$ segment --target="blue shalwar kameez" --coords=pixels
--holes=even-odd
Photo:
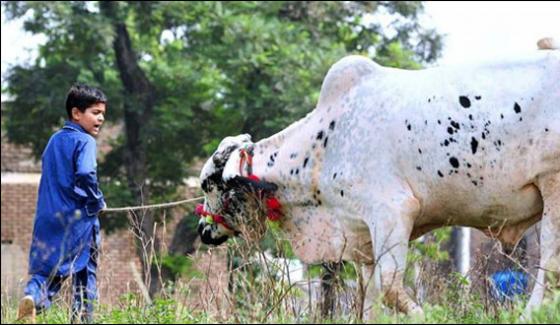
[[[92,303],[97,297],[96,275],[97,261],[97,251],[100,241],[98,212],[105,207],[104,197],[98,186],[95,139],[78,124],[66,120],[64,127],[51,137],[42,155],[42,170],[30,254],[29,273],[31,277],[24,291],[26,295],[31,295],[38,310],[49,308],[54,295],[59,291],[63,280],[72,275],[74,297],[73,308],[73,317],[79,314],[85,317],[86,321],[91,319],[93,307]]]

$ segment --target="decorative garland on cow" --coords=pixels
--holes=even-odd
[[[242,175],[244,162],[246,162],[247,166],[247,177],[241,176],[237,176],[230,180],[228,180],[226,185],[230,188],[243,188],[248,192],[255,191],[258,195],[259,199],[265,203],[267,216],[268,220],[274,222],[279,221],[282,216],[282,207],[280,201],[272,194],[279,188],[275,184],[261,180],[257,175],[252,174],[252,161],[253,155],[252,148],[247,148],[247,147],[240,150],[240,162],[239,167],[240,175]],[[203,204],[199,204],[196,206],[195,213],[201,218],[206,218],[206,222],[209,224],[215,223],[220,224],[226,228],[233,231],[231,227],[227,225],[223,216],[206,211]],[[229,201],[227,200],[222,203],[225,208],[229,205]]]

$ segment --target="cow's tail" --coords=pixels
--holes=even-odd
[[[555,50],[560,49],[560,41],[551,37],[547,37],[539,40],[537,43],[539,49],[548,49]]]

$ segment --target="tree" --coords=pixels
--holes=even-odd
[[[15,66],[9,72],[7,89],[15,98],[6,112],[7,136],[15,143],[31,145],[36,156],[40,155],[53,129],[61,124],[65,92],[73,82],[80,81],[101,87],[109,95],[108,119],[124,123],[124,132],[100,166],[101,185],[111,206],[171,200],[177,196],[177,189],[188,175],[193,158],[207,156],[225,135],[251,133],[255,140],[275,133],[310,111],[317,101],[321,82],[329,66],[347,53],[362,53],[386,65],[413,68],[436,59],[441,45],[440,35],[422,28],[417,22],[423,6],[420,2],[352,1],[338,2],[290,1],[260,2],[171,2],[149,1],[89,2],[85,1],[51,2],[2,2],[9,19],[32,13],[23,26],[27,31],[46,34],[47,42],[40,47],[38,59],[29,66]],[[139,235],[158,249],[158,238],[153,238],[153,227],[158,215],[149,214],[142,220]],[[381,12],[394,18],[392,37],[386,36],[377,18]],[[103,224],[110,229],[121,226],[126,222],[115,218]],[[159,292],[162,284],[154,280],[151,293]],[[145,270],[157,271],[143,259]]]

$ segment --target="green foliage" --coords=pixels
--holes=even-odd
[[[209,322],[207,316],[202,313],[190,311],[179,305],[176,300],[168,299],[157,299],[150,305],[146,306],[142,303],[138,301],[138,297],[131,295],[124,295],[121,300],[121,308],[114,308],[96,318],[96,322],[102,323],[125,324],[137,324],[141,323],[162,324],[171,324],[184,323],[188,324],[201,323]]]
[[[408,256],[407,256],[409,264],[417,262],[425,258],[427,258],[433,261],[438,262],[445,261],[449,259],[447,250],[442,249],[442,245],[450,239],[452,227],[445,227],[431,231],[429,239],[423,242],[416,240],[411,242]]]
[[[191,257],[182,255],[174,254],[176,255],[169,255],[163,256],[161,263],[163,268],[165,267],[177,277],[180,276],[185,276],[186,279],[198,278],[202,278],[205,276],[199,271],[197,271],[193,264],[193,261]]]
[[[118,64],[113,45],[116,33],[114,23],[124,22],[139,66],[155,90],[156,100],[151,114],[138,125],[125,125],[140,128],[139,143],[146,156],[144,169],[149,180],[150,203],[173,199],[177,188],[189,174],[189,167],[194,157],[207,157],[224,136],[250,132],[255,141],[281,130],[313,109],[318,97],[322,80],[331,65],[346,54],[374,54],[373,59],[385,65],[408,68],[419,68],[420,64],[437,58],[441,43],[440,36],[419,26],[418,18],[423,8],[420,2],[384,2],[368,1],[324,2],[306,1],[182,2],[152,1],[148,2],[122,1],[117,3],[115,16],[105,16],[98,3],[85,1],[49,2],[18,1],[2,3],[8,18],[18,18],[30,13],[24,24],[26,31],[45,34],[47,41],[40,47],[38,60],[29,66],[17,66],[8,71],[8,91],[16,99],[7,106],[5,114],[7,135],[15,143],[31,145],[36,156],[40,155],[51,133],[60,126],[65,117],[64,102],[66,92],[72,83],[79,81],[101,87],[109,97],[107,116],[108,121],[119,124],[124,120],[125,102],[134,110],[133,97],[126,92],[120,77],[123,72]],[[136,204],[130,181],[135,175],[126,175],[125,158],[130,142],[123,136],[112,143],[113,149],[100,164],[99,173],[104,177],[101,186],[112,206]],[[390,15],[394,18],[392,37],[386,36],[376,17],[381,14]],[[125,223],[122,218],[103,226],[118,227]]]
[[[186,292],[180,292],[175,298],[157,299],[151,304],[146,304],[139,295],[131,294],[123,295],[116,304],[108,305],[96,305],[94,319],[96,323],[119,324],[129,324],[148,323],[152,324],[203,323],[250,323],[256,317],[247,314],[250,309],[259,311],[258,319],[262,319],[264,323],[318,323],[322,324],[341,323],[360,323],[355,317],[347,315],[336,315],[334,319],[315,318],[312,314],[306,314],[296,319],[292,314],[292,310],[282,309],[265,317],[267,309],[259,309],[259,305],[249,306],[228,315],[227,319],[219,320],[209,314],[204,310],[195,310],[182,303],[182,297],[192,293]],[[377,306],[375,312],[374,323],[387,324],[399,323],[412,324],[426,323],[431,324],[520,324],[524,323],[535,324],[556,324],[560,322],[560,291],[556,290],[541,306],[534,311],[528,320],[521,320],[524,303],[518,302],[510,306],[498,306],[494,309],[489,310],[481,300],[475,296],[468,295],[464,292],[459,294],[461,300],[455,300],[443,305],[436,305],[424,304],[425,318],[407,316],[390,310],[384,310]],[[60,324],[69,323],[69,307],[58,299],[55,304],[36,318],[39,324]],[[2,299],[2,323],[14,323],[17,311],[15,302],[8,303]],[[287,302],[293,299],[307,299],[299,290],[291,290],[289,295],[281,298]],[[449,295],[457,297],[457,292],[445,291],[441,295]],[[261,305],[273,297],[260,296]]]
[[[350,262],[342,262],[341,261],[342,265],[339,272],[334,275],[338,277],[343,280],[357,280],[357,274],[356,265]],[[315,264],[313,265],[309,265],[307,269],[307,278],[319,278],[325,271],[322,265]]]

